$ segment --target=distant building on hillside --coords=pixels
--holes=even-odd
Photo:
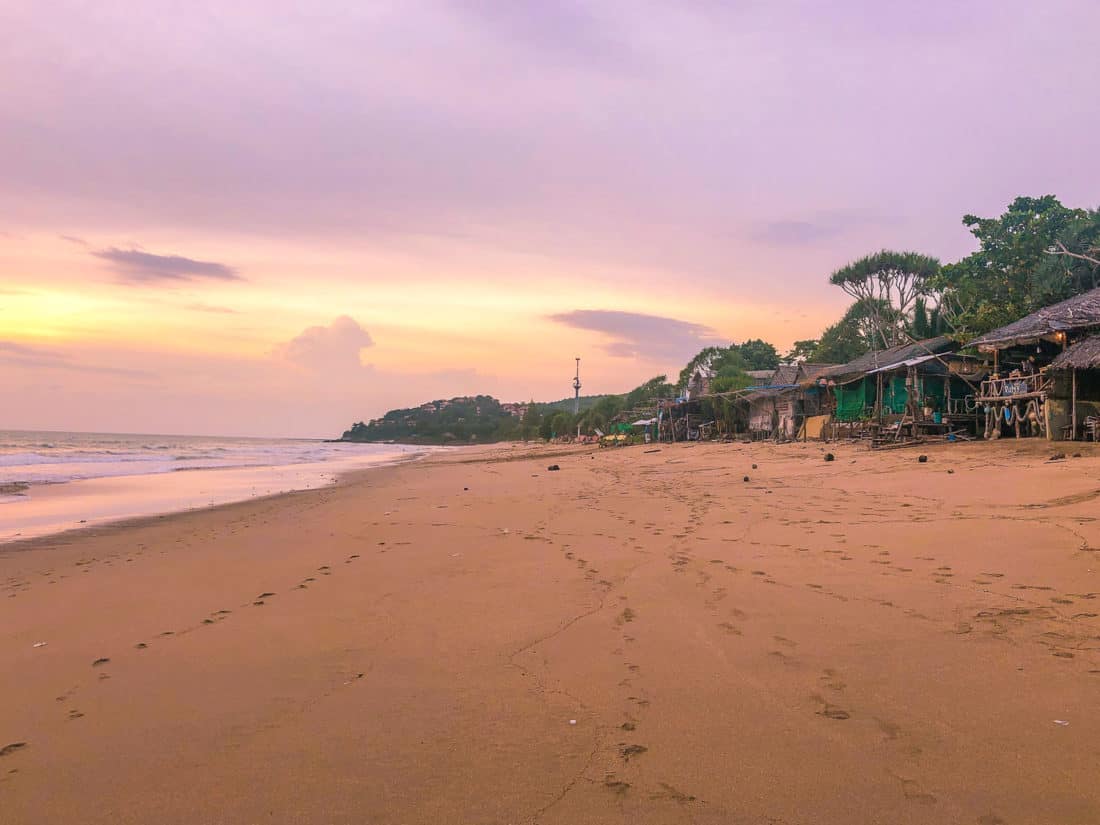
[[[747,375],[753,380],[753,386],[768,386],[775,371],[770,369],[765,369],[763,370],[751,370],[747,371]]]
[[[686,387],[687,397],[696,398],[710,393],[713,380],[716,374],[712,366],[712,359],[708,358],[696,365],[689,378]]]

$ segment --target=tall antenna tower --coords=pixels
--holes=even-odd
[[[573,383],[574,391],[575,389],[574,415],[579,414],[579,394],[581,387],[581,382],[579,376],[579,369],[580,357],[576,357],[576,374]]]

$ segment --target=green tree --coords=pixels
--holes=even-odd
[[[876,338],[872,326],[868,323],[866,303],[858,301],[849,308],[841,319],[823,332],[818,345],[810,355],[808,360],[816,363],[841,364],[849,362],[871,350]]]
[[[538,437],[542,421],[542,416],[537,404],[532,400],[528,405],[524,415],[521,420],[520,431],[521,437],[526,441]]]
[[[1053,248],[1049,249],[1048,269],[1056,272],[1063,279],[1070,294],[1076,294],[1100,287],[1100,210],[1075,210],[1075,214],[1059,232],[1055,238]]]
[[[677,383],[677,387],[682,388],[686,387],[690,380],[691,376],[699,365],[707,364],[713,369],[714,362],[721,358],[728,348],[712,346],[703,349],[690,360],[680,372]]]
[[[925,298],[921,297],[916,300],[912,316],[908,325],[910,336],[918,340],[936,337],[947,334],[949,330],[946,320],[939,305],[935,304],[929,307]]]
[[[805,339],[794,342],[790,351],[784,357],[784,361],[793,362],[812,360],[812,356],[820,346],[822,340],[818,339]]]
[[[1059,240],[1064,239],[1074,243],[1087,243],[1090,236],[1090,213],[1085,210],[1066,208],[1053,194],[1038,198],[1017,197],[1005,213],[995,218],[983,218],[972,215],[964,215],[963,222],[979,242],[979,250],[955,263],[944,266],[931,285],[942,294],[941,303],[947,321],[955,331],[968,336],[977,335],[1011,322],[1044,306],[1092,287],[1092,275],[1058,260]]]
[[[917,299],[930,294],[932,281],[940,270],[940,262],[935,258],[910,251],[902,252],[883,250],[857,260],[835,271],[830,277],[830,282],[838,286],[862,305],[862,323],[870,329],[876,347],[888,348],[902,342]]]
[[[742,358],[747,369],[752,370],[774,369],[778,367],[780,362],[779,354],[773,345],[760,339],[750,339],[739,345],[734,345]]]

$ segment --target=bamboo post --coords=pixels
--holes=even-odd
[[[1072,368],[1071,372],[1072,378],[1071,409],[1071,440],[1076,440],[1077,428],[1077,392],[1076,369]]]

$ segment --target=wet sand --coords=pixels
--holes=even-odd
[[[1100,557],[1100,450],[1074,445],[1084,456],[1050,463],[1051,444],[1007,442],[939,447],[874,454],[853,447],[682,445],[612,450],[498,447],[370,471],[333,487],[0,547],[0,820],[6,823],[779,823],[976,823],[1100,823]]]

